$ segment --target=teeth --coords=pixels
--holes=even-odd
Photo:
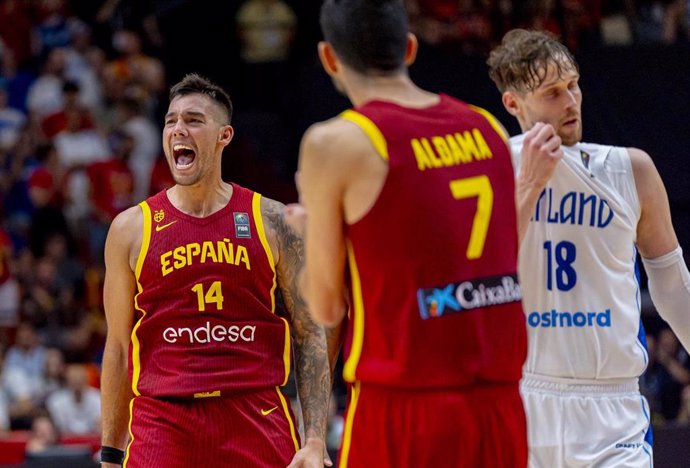
[[[187,150],[193,151],[194,150],[190,147],[185,145],[179,144],[175,145],[174,144],[173,149],[174,151]]]

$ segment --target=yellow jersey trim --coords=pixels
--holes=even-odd
[[[137,293],[134,298],[134,303],[135,309],[141,312],[141,317],[134,326],[131,334],[132,348],[132,362],[133,366],[132,385],[132,390],[135,396],[140,396],[138,389],[138,384],[141,372],[140,349],[140,345],[139,340],[136,334],[147,312],[138,305],[138,296],[143,292],[143,288],[140,282],[141,271],[148,252],[152,230],[151,211],[149,206],[146,201],[142,201],[139,205],[141,207],[143,216],[143,225],[142,242],[135,269],[135,275],[137,287]]]
[[[360,127],[369,138],[380,157],[388,162],[389,156],[387,145],[385,138],[375,123],[365,116],[360,113],[353,110],[346,110],[339,115],[344,119],[353,123]]]
[[[473,105],[468,105],[471,109],[480,114],[485,118],[504,141],[504,142],[508,142],[509,136],[507,132],[503,126],[491,113],[484,109]]]
[[[261,243],[268,259],[273,275],[273,282],[270,294],[271,296],[271,311],[275,314],[275,290],[277,285],[276,280],[276,271],[274,258],[269,244],[267,238],[263,222],[260,205],[261,201],[261,195],[255,192],[253,195],[252,204],[253,215],[257,232]]]
[[[364,307],[361,286],[361,281],[352,245],[348,241],[347,248],[348,260],[351,276],[353,303],[352,315],[353,317],[353,332],[352,343],[350,353],[344,365],[343,375],[346,381],[350,382],[354,382],[356,378],[356,369],[359,363],[362,353],[364,334]]]
[[[276,391],[280,400],[283,411],[289,424],[290,431],[293,442],[294,443],[295,451],[299,451],[300,445],[296,433],[295,429],[295,425],[290,414],[287,401],[281,391],[279,387],[276,387]]]
[[[268,259],[273,275],[273,281],[270,293],[271,303],[271,312],[275,314],[275,304],[276,306],[275,292],[277,285],[277,278],[274,258],[267,238],[261,211],[261,195],[255,192],[252,199],[252,209],[254,221],[259,239]],[[285,319],[281,317],[285,325],[285,344],[283,352],[284,372],[285,377],[281,386],[286,385],[288,381],[291,367],[291,343],[289,323]]]
[[[361,382],[355,382],[351,390],[351,399],[349,407],[348,407],[342,441],[342,445],[340,461],[340,468],[347,468],[350,449],[351,447],[353,425],[359,397],[361,390]]]
[[[132,428],[133,412],[134,398],[131,398],[129,406],[129,416],[128,431],[130,436],[130,440],[125,450],[125,458],[121,467],[126,468],[130,455],[130,449],[134,441],[134,437],[133,435]]]

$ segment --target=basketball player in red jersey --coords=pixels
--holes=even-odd
[[[238,185],[225,183],[221,178],[221,155],[233,137],[231,100],[223,90],[203,77],[191,74],[170,89],[170,103],[163,132],[163,147],[176,185],[119,214],[112,223],[105,248],[106,272],[104,297],[108,330],[102,373],[103,467],[150,468],[212,467],[217,468],[315,468],[324,466],[324,436],[330,387],[330,374],[324,329],[312,321],[295,281],[302,264],[303,241],[283,221],[284,206]],[[296,357],[295,372],[301,401],[306,439],[302,449],[291,410],[279,387],[287,383],[293,349]],[[281,291],[288,314],[276,311],[276,294]]]
[[[333,119],[311,126],[302,140],[298,181],[305,214],[298,205],[290,207],[288,221],[297,228],[306,221],[305,297],[316,320],[330,326],[339,324],[346,314],[345,290],[351,291],[344,377],[351,385],[339,465],[343,468],[394,467],[398,468],[525,467],[527,459],[525,416],[518,389],[526,348],[526,331],[517,276],[517,235],[512,166],[504,130],[489,113],[445,95],[421,90],[410,80],[405,66],[414,60],[417,40],[408,33],[406,13],[400,0],[326,0],[321,9],[321,24],[325,39],[318,47],[323,67],[355,106]]]

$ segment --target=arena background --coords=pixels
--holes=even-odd
[[[690,173],[686,156],[690,143],[690,15],[687,1],[631,0],[632,11],[621,7],[624,2],[590,0],[505,2],[488,0],[455,2],[457,12],[443,16],[452,0],[407,0],[408,5],[419,10],[411,23],[420,35],[420,53],[409,73],[420,86],[454,96],[492,111],[513,135],[519,132],[516,121],[503,110],[498,92],[486,74],[486,53],[508,26],[543,27],[557,33],[574,48],[582,73],[584,141],[639,147],[650,153],[668,190],[674,224],[687,262],[690,255]],[[0,37],[10,44],[18,27],[12,8],[26,10],[31,28],[40,27],[44,8],[55,8],[67,18],[79,18],[89,29],[93,45],[102,49],[108,62],[119,56],[113,40],[119,30],[132,29],[143,37],[143,52],[163,64],[166,87],[191,71],[206,75],[228,88],[235,105],[235,138],[226,151],[223,166],[223,176],[283,202],[294,202],[297,197],[293,181],[300,138],[310,124],[333,116],[348,107],[348,101],[336,92],[316,58],[316,44],[320,38],[317,0],[283,0],[295,16],[288,56],[270,63],[249,63],[242,58],[242,34],[236,18],[244,1],[218,2],[207,0],[115,0],[101,1],[79,0],[1,0],[0,5]],[[83,226],[69,225],[76,243],[69,260],[80,263],[84,272],[76,303],[84,320],[58,324],[69,332],[88,320],[88,345],[79,352],[63,347],[64,361],[88,367],[91,385],[97,388],[103,335],[102,306],[97,298],[103,263],[88,252],[88,234]],[[690,381],[673,381],[668,396],[651,377],[647,396],[652,399],[672,398],[673,418],[652,404],[655,429],[655,456],[657,468],[689,467],[690,459]],[[98,447],[98,433],[62,434],[62,443],[41,455],[24,461],[25,446],[32,437],[31,419],[13,422],[0,433],[0,466],[87,466],[82,455],[61,449],[86,444],[91,455]],[[0,167],[9,183],[0,185],[0,224],[12,237],[11,265],[20,273],[27,241],[15,224],[12,193],[16,184],[29,183],[31,166],[9,177],[16,154],[11,150],[1,152]],[[339,377],[334,387],[334,409],[330,425],[329,443],[332,453],[336,452],[346,389]],[[644,325],[649,335],[656,336],[666,328],[646,296],[646,279],[642,270]],[[159,130],[167,103],[166,89],[150,94],[147,117]],[[45,49],[31,53],[19,68],[38,77],[49,51]],[[18,319],[32,320],[24,305],[34,299],[31,279],[16,273],[23,297]],[[41,321],[36,326],[42,346],[60,348],[64,341],[55,340]],[[440,26],[452,23],[459,32],[441,40],[428,32],[428,24]],[[621,18],[629,24],[630,36],[613,34],[609,25]],[[2,337],[0,351],[11,349],[15,324]],[[663,18],[669,18],[674,7],[676,33],[664,30]],[[690,373],[690,357],[681,349],[676,357]],[[27,113],[26,103],[11,93],[8,100]],[[114,130],[110,121],[96,121],[96,126],[105,133]],[[3,84],[12,82],[6,67],[2,69]],[[119,97],[105,98],[104,107],[113,106]],[[292,384],[285,391],[294,397]],[[36,414],[41,414],[42,404],[37,404]],[[56,299],[61,291],[51,291]]]

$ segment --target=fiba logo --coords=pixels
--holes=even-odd
[[[251,236],[250,226],[248,213],[240,212],[233,212],[236,236],[238,238],[250,238]]]

